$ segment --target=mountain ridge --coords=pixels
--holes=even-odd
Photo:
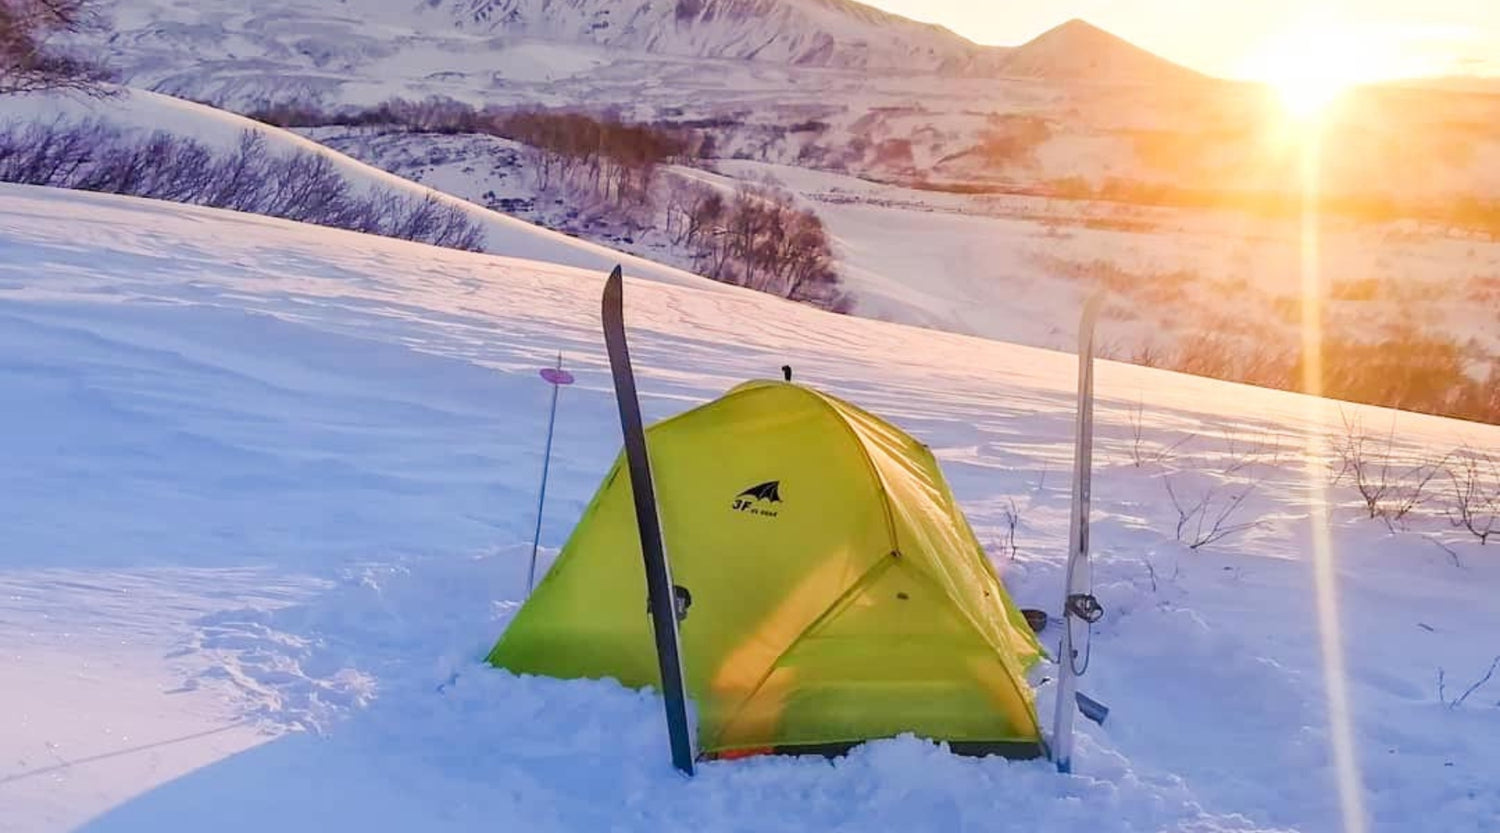
[[[510,36],[536,36],[614,48],[677,56],[766,61],[797,66],[841,69],[947,71],[965,69],[1001,48],[979,46],[940,26],[918,22],[851,0],[640,0],[624,3],[607,0],[429,0],[428,5],[445,14],[460,28]]]
[[[854,0],[637,0],[631,4],[601,0],[427,0],[427,5],[447,15],[457,27],[505,36],[535,36],[666,55],[760,61],[807,67],[924,72],[953,75],[1084,80],[1156,80],[1172,74],[1200,75],[1081,19],[1069,20],[1018,46],[980,45],[940,25],[916,21]]]
[[[1156,84],[1197,75],[1089,25],[1072,21],[1019,46],[981,46],[939,25],[918,22],[851,0],[343,0],[335,4],[306,0],[278,0],[248,8],[231,0],[201,0],[190,5],[164,0],[117,0],[114,32],[80,36],[78,46],[98,49],[126,84],[245,110],[283,102],[372,104],[391,96],[468,95],[476,102],[510,99],[574,101],[594,86],[646,82],[642,89],[794,91],[802,95],[835,82],[801,73],[833,72],[863,76],[893,78],[908,88],[912,78],[999,80],[1009,77],[1065,83]],[[705,60],[702,73],[691,67],[691,59]],[[857,92],[884,93],[875,86]]]

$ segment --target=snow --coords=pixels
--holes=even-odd
[[[732,180],[773,180],[797,194],[820,216],[834,239],[842,277],[856,300],[854,314],[1042,347],[1067,348],[1072,342],[1068,312],[1100,281],[1117,291],[1106,314],[1102,345],[1126,356],[1144,344],[1167,349],[1184,333],[1213,332],[1241,335],[1257,346],[1295,343],[1301,320],[1284,311],[1300,297],[1301,226],[1293,219],[1255,218],[1233,211],[1159,209],[1110,203],[1009,196],[941,194],[868,182],[854,177],[757,162],[726,160],[717,165]],[[1318,242],[1322,276],[1332,287],[1364,280],[1376,285],[1368,299],[1328,303],[1329,329],[1344,338],[1377,339],[1406,325],[1477,348],[1476,355],[1500,354],[1500,311],[1477,290],[1483,275],[1500,274],[1500,241],[1402,223],[1326,218]]]
[[[844,0],[638,0],[624,4],[607,0],[348,0],[335,4],[282,0],[248,6],[226,1],[119,0],[112,33],[89,37],[126,83],[247,112],[273,104],[371,106],[392,97],[449,96],[476,106],[561,107],[618,112],[622,118],[648,122],[715,120],[720,155],[841,170],[891,181],[1047,189],[1061,179],[1114,177],[1140,185],[1243,195],[1298,191],[1296,155],[1286,153],[1287,128],[1273,91],[1257,85],[1206,79],[1080,21],[1071,21],[1015,48],[979,47],[949,32]],[[1500,189],[1499,143],[1489,127],[1500,117],[1498,96],[1429,90],[1413,95],[1395,86],[1354,95],[1329,128],[1339,152],[1326,159],[1324,193],[1399,199],[1415,206],[1437,206],[1468,198],[1486,199]],[[1003,129],[1006,118],[1030,121],[1030,138],[997,153],[978,152]],[[827,127],[816,131],[788,131],[811,120]]]
[[[458,205],[484,232],[485,251],[570,265],[588,269],[607,269],[623,261],[637,274],[661,281],[697,286],[709,283],[701,277],[586,241],[560,234],[415,183],[349,157],[296,134],[216,108],[152,92],[128,88],[113,88],[111,97],[99,99],[52,93],[0,96],[0,124],[64,124],[97,119],[136,136],[159,130],[197,141],[226,152],[233,150],[245,132],[261,135],[273,153],[305,152],[325,156],[357,190],[382,188],[394,194],[423,198],[429,195],[446,204]]]
[[[1451,702],[1498,654],[1500,562],[1428,508],[1394,531],[1359,514],[1347,483],[1325,493],[1320,461],[1305,458],[1340,421],[1336,407],[1305,398],[1105,362],[1100,368],[1094,527],[1096,591],[1106,607],[1082,689],[1113,707],[1105,727],[1082,723],[1073,776],[1057,776],[1045,762],[960,759],[913,737],[876,742],[839,761],[768,759],[708,764],[688,783],[669,769],[657,698],[607,682],[519,678],[478,662],[516,607],[523,584],[549,392],[535,374],[560,350],[579,383],[563,391],[542,544],[551,559],[618,450],[616,422],[596,320],[600,271],[437,249],[247,215],[98,195],[0,186],[0,459],[1,526],[0,705],[0,830],[247,830],[863,830],[1334,831],[1342,826],[1319,639],[1315,547],[1326,536],[1340,606],[1358,780],[1371,831],[1487,833],[1500,813],[1497,682],[1453,708],[1439,701],[1435,675],[1443,668]],[[819,312],[734,288],[628,280],[627,313],[648,419],[675,413],[790,362],[800,378],[888,417],[933,447],[974,527],[1021,605],[1056,607],[1065,551],[1074,359],[1063,354]],[[1500,449],[1500,429],[1345,405],[1412,453],[1440,455],[1458,444]],[[1188,500],[1254,487],[1240,516],[1254,527],[1194,551],[1176,540],[1166,481]],[[1005,544],[1011,509],[1019,515],[1014,555]],[[1133,462],[1138,408],[1144,464]],[[1052,684],[1036,679],[1045,715]]]
[[[1148,347],[1159,353],[1172,350],[1181,336],[1195,332],[1227,333],[1255,344],[1289,344],[1297,338],[1299,279],[1301,227],[1294,219],[1253,218],[1239,212],[1160,208],[1015,196],[946,194],[881,184],[850,176],[785,165],[726,159],[715,163],[722,176],[676,165],[669,173],[732,188],[737,182],[769,178],[793,190],[827,225],[857,315],[1049,348],[1069,346],[1068,311],[1103,272],[1131,285],[1107,311],[1106,350],[1125,356]],[[558,194],[538,194],[524,164],[523,146],[492,137],[373,133],[356,127],[306,130],[312,139],[204,105],[140,90],[122,89],[120,96],[102,101],[62,96],[7,96],[0,100],[0,121],[98,118],[135,131],[161,129],[229,149],[246,130],[261,133],[273,148],[327,154],[352,183],[418,196],[452,197],[486,232],[487,251],[603,271],[622,260],[635,274],[685,285],[701,285],[684,253],[672,249],[659,229],[626,229],[609,222],[610,206],[584,206]],[[1320,245],[1323,274],[1332,285],[1373,282],[1372,298],[1328,303],[1330,328],[1344,338],[1376,339],[1406,324],[1471,347],[1476,359],[1500,354],[1500,313],[1490,301],[1500,266],[1500,241],[1409,222],[1378,223],[1328,219]],[[1043,158],[1068,148],[1051,163],[1096,180],[1112,173],[1105,167],[1119,152],[1091,152],[1078,140],[1062,135],[1044,146]],[[484,207],[486,203],[593,239],[565,236]]]

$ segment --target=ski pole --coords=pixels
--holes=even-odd
[[[538,504],[536,515],[536,523],[528,573],[527,590],[528,598],[533,588],[536,566],[550,460],[550,452],[553,440],[559,387],[573,383],[574,377],[568,372],[562,369],[562,357],[559,351],[555,367],[540,369],[540,376],[552,386],[552,392]]]

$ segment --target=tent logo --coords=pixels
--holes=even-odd
[[[769,481],[751,487],[739,493],[735,498],[732,504],[733,510],[750,514],[771,517],[776,517],[779,513],[776,509],[770,508],[772,504],[782,503],[782,499],[779,492],[780,486],[780,481]]]

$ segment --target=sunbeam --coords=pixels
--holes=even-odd
[[[1320,460],[1318,432],[1309,432],[1305,456],[1309,493],[1315,589],[1326,702],[1344,833],[1363,833],[1367,830],[1359,766],[1356,756],[1347,674],[1345,667],[1333,545],[1324,476]],[[1321,131],[1313,128],[1302,145],[1301,181],[1302,189],[1300,270],[1302,301],[1303,386],[1308,398],[1313,424],[1327,424],[1328,401],[1322,398],[1322,305],[1323,291],[1320,264],[1320,225]]]

